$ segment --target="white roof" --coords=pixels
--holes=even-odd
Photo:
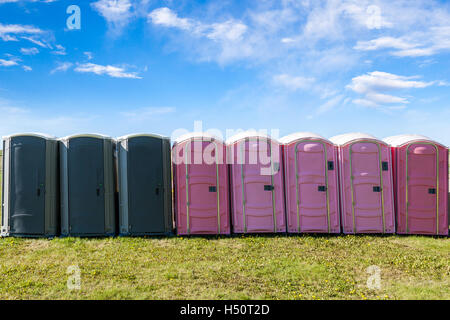
[[[42,133],[15,133],[17,134],[13,134],[1,137],[5,140],[8,139],[15,137],[24,136],[32,136],[41,138],[50,140],[53,139],[57,139],[55,138],[57,137]]]
[[[439,144],[441,144],[425,136],[416,134],[402,134],[404,135],[399,135],[387,137],[388,138],[383,139],[383,141],[390,145],[395,147],[410,143],[416,141],[426,141],[435,143]]]
[[[335,144],[340,146],[344,145],[353,141],[362,140],[375,140],[382,141],[377,138],[369,134],[363,133],[345,133],[347,134],[338,135],[331,138],[329,140]]]
[[[117,141],[121,141],[136,137],[153,137],[163,139],[169,139],[168,137],[157,134],[139,133],[133,133],[135,134],[130,134],[119,137],[116,138]]]
[[[288,144],[295,141],[305,139],[318,139],[327,141],[331,143],[331,141],[317,134],[309,132],[297,132],[285,136],[279,139],[279,142],[283,144]]]
[[[80,134],[76,134],[63,137],[58,140],[69,140],[74,138],[87,137],[102,139],[112,139],[111,137],[101,134],[94,133],[88,134],[90,133],[84,133]]]
[[[210,134],[206,132],[193,132],[189,133],[182,135],[174,140],[174,144],[178,144],[184,141],[189,140],[196,138],[200,138],[205,141],[216,140],[221,142],[222,144],[223,142],[224,141],[220,138],[214,135]]]
[[[258,131],[244,131],[232,136],[233,137],[228,138],[226,141],[227,144],[232,144],[240,140],[242,140],[248,138],[258,138],[269,139],[273,141],[277,141],[279,140],[270,137],[269,135],[257,132]]]

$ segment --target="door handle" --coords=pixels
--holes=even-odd
[[[274,186],[272,185],[264,185],[264,190],[266,191],[270,191],[274,190]]]
[[[318,191],[321,192],[325,192],[327,190],[326,186],[318,186]]]
[[[334,161],[328,161],[328,170],[330,171],[334,170]]]
[[[209,186],[209,192],[217,192],[217,187],[215,186]]]
[[[100,196],[100,188],[97,188],[96,191],[97,196]]]
[[[373,192],[381,192],[381,187],[379,186],[374,186],[373,188]]]
[[[436,188],[429,188],[428,191],[429,194],[436,194]]]
[[[37,190],[37,196],[40,197],[41,191],[39,187]]]

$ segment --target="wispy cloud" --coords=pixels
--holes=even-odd
[[[4,41],[18,41],[18,40],[16,36],[25,34],[28,35],[36,34],[40,34],[44,33],[44,31],[36,27],[30,25],[8,24],[4,24],[0,23],[0,38]]]
[[[35,55],[39,53],[39,50],[37,48],[33,47],[31,48],[21,48],[20,51],[23,55]]]
[[[297,90],[301,89],[303,90],[311,88],[311,86],[315,81],[315,79],[313,78],[297,76],[293,76],[288,74],[278,74],[280,75],[275,75],[273,78],[273,82],[277,85],[283,86],[291,90]]]
[[[86,56],[87,60],[92,60],[93,56],[92,52],[84,52],[82,53]]]
[[[53,74],[59,72],[64,72],[71,68],[73,64],[74,63],[68,62],[59,62],[57,66],[49,73]]]
[[[43,48],[49,48],[49,45],[48,45],[42,41],[33,37],[23,36],[21,38],[29,41],[36,45],[37,45]]]
[[[325,102],[324,104],[320,105],[318,109],[317,110],[317,114],[322,114],[329,111],[337,106],[344,100],[345,96],[343,95],[338,95],[334,97]]]
[[[356,50],[367,51],[374,51],[378,50],[389,49],[389,54],[394,56],[403,57],[421,57],[434,55],[444,51],[450,51],[450,23],[449,26],[437,27],[432,27],[424,31],[410,33],[407,35],[399,37],[381,37],[367,41],[358,41],[355,47]]]
[[[99,75],[107,75],[114,78],[122,78],[143,79],[135,72],[129,72],[123,67],[108,65],[100,65],[92,63],[85,63],[77,66],[74,71],[81,73],[93,73]]]
[[[61,45],[57,44],[55,46],[56,50],[52,51],[53,54],[60,55],[64,55],[68,54],[66,52],[66,48]]]

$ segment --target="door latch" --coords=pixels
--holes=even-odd
[[[436,189],[434,188],[429,188],[428,191],[429,194],[436,194]]]
[[[274,190],[274,186],[272,185],[264,185],[264,191],[270,191]]]
[[[209,192],[217,192],[217,187],[215,186],[209,186]]]
[[[374,186],[373,188],[373,192],[381,192],[381,187],[379,186]]]
[[[318,186],[318,191],[321,192],[325,192],[327,188],[325,187],[327,186]]]

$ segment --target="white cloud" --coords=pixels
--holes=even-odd
[[[58,63],[58,66],[53,69],[50,73],[53,74],[57,72],[64,72],[71,68],[73,64],[74,63],[68,62],[64,62],[62,63]]]
[[[296,39],[291,38],[287,37],[286,38],[282,38],[281,41],[283,43],[287,43],[285,44],[292,43],[296,42]]]
[[[104,17],[113,32],[117,34],[121,32],[124,27],[128,24],[133,16],[132,9],[133,5],[130,0],[100,0],[90,4],[100,15]]]
[[[148,21],[156,25],[181,29],[190,32],[191,35],[195,36],[204,37],[219,42],[224,42],[228,41],[235,42],[241,40],[243,35],[247,30],[247,26],[241,22],[233,19],[229,19],[220,23],[215,22],[210,24],[204,23],[193,19],[181,18],[174,12],[170,9],[166,7],[153,10],[148,16]]]
[[[273,81],[276,85],[280,85],[285,87],[291,90],[308,89],[309,89],[314,82],[315,82],[315,78],[309,78],[298,76],[292,76],[288,74],[280,74],[273,77]]]
[[[37,48],[33,47],[31,48],[21,48],[20,51],[23,55],[35,55],[39,53],[39,50]]]
[[[201,60],[217,60],[220,64],[235,59],[244,55],[249,56],[249,47],[245,41],[244,36],[248,29],[247,25],[236,19],[228,19],[222,22],[205,23],[195,19],[185,18],[180,18],[177,14],[167,7],[163,7],[154,10],[147,15],[148,22],[160,27],[175,28],[187,32],[193,39],[200,40],[209,40],[213,43],[199,43],[195,44],[196,50],[201,51],[202,55]]]
[[[154,10],[150,14],[149,12],[148,18],[153,24],[162,26],[167,27],[172,27],[179,28],[185,30],[189,30],[194,27],[195,23],[189,19],[185,18],[179,18],[177,14],[170,9],[166,7],[162,7]]]
[[[216,61],[222,64],[247,59],[253,64],[273,59],[292,57],[297,60],[324,52],[336,50],[339,46],[348,49],[354,48],[358,51],[369,51],[389,49],[388,54],[400,57],[415,57],[428,56],[450,49],[450,14],[443,5],[435,1],[417,1],[413,2],[404,0],[395,1],[381,0],[374,2],[370,0],[276,1],[269,0],[260,2],[233,17],[221,7],[215,12],[207,5],[204,16],[191,17],[181,16],[173,9],[165,7],[154,9],[148,16],[148,21],[156,26],[179,29],[191,37],[171,35],[174,39],[171,49],[177,46],[182,50],[190,51],[199,61]],[[385,36],[379,37],[381,29],[385,29]],[[206,42],[212,39],[216,44]],[[335,59],[335,66],[340,63]],[[278,46],[280,42],[286,46]]]
[[[122,78],[143,79],[135,72],[127,72],[125,68],[121,67],[114,66],[108,65],[105,66],[91,63],[87,63],[83,64],[80,64],[73,70],[80,73],[93,73],[99,75],[107,75],[114,78]]]
[[[353,102],[364,106],[375,107],[387,104],[400,104],[400,105],[409,103],[408,99],[404,97],[388,94],[386,92],[411,89],[426,88],[436,83],[434,82],[428,82],[413,80],[418,78],[418,76],[413,76],[407,77],[384,72],[374,71],[360,76],[354,77],[351,84],[346,87],[365,97],[363,98],[353,100]]]
[[[8,67],[13,66],[15,66],[19,64],[15,61],[17,60],[10,60],[0,59],[0,66]]]
[[[352,83],[349,88],[358,93],[366,93],[373,89],[392,90],[399,89],[424,88],[433,84],[432,82],[415,81],[410,79],[418,78],[418,76],[409,76],[411,77],[397,75],[385,72],[375,71],[374,72],[370,72],[364,75],[358,76],[352,79]]]
[[[23,70],[27,72],[32,71],[32,68],[29,66],[24,65],[22,66]]]

